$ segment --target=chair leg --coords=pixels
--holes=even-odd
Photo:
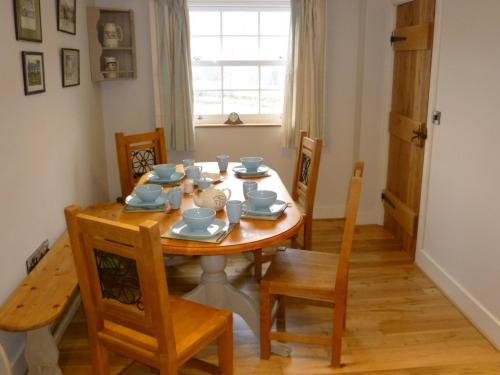
[[[224,332],[218,339],[218,360],[220,369],[223,375],[232,375],[234,371],[233,346],[233,328],[232,315],[230,315],[227,322],[226,328]]]
[[[345,321],[345,309],[336,307],[334,312],[333,325],[331,353],[331,365],[334,367],[341,367],[342,338]]]
[[[271,297],[269,293],[269,285],[266,283],[262,283],[260,291],[260,355],[261,359],[270,359],[270,348],[271,344],[270,341],[271,319]]]
[[[303,249],[307,250],[311,250],[312,248],[312,220],[310,219],[306,219],[304,224],[303,231]]]
[[[253,250],[254,258],[254,276],[257,281],[260,281],[262,277],[262,249],[258,249],[254,251]]]
[[[89,345],[91,349],[91,359],[92,363],[93,373],[97,375],[108,375],[110,371],[108,355],[108,351],[107,350],[97,337],[92,338],[89,331]]]
[[[276,319],[277,330],[282,332],[286,331],[286,320],[285,301],[285,297],[283,296],[277,296],[278,303],[277,310],[277,315]]]

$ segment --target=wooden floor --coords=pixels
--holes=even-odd
[[[347,315],[347,328],[343,342],[343,368],[337,369],[328,368],[328,356],[326,348],[291,344],[292,357],[280,357],[273,355],[269,361],[260,360],[257,341],[242,319],[234,316],[235,374],[334,374],[341,373],[375,375],[445,375],[500,374],[500,354],[470,323],[420,270],[411,262],[387,232],[377,226],[362,226],[357,229],[351,261],[350,285]],[[84,315],[80,311],[74,319],[61,342],[61,352],[60,361],[64,374],[78,375],[91,373]],[[287,310],[287,328],[291,330],[315,330],[319,332],[329,332],[332,311],[325,307],[305,305],[291,300]],[[250,262],[243,256],[230,257],[228,272],[231,283],[251,294],[257,295],[258,287],[251,275],[252,270]],[[338,221],[321,220],[314,223],[314,248],[323,251],[338,251],[341,229]],[[194,260],[184,265],[169,269],[169,283],[175,293],[187,292],[196,285],[200,272],[198,261]],[[124,373],[128,375],[151,374],[150,369],[133,363]],[[122,370],[131,362],[116,356],[112,356],[113,374]],[[216,362],[215,347],[210,347],[197,357]],[[199,374],[193,369],[182,369],[180,374]]]

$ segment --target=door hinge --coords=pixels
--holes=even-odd
[[[395,35],[394,32],[391,34],[390,41],[391,45],[392,45],[397,42],[406,41],[407,39],[406,37],[398,36]]]
[[[441,112],[437,110],[434,110],[432,113],[432,123],[435,125],[440,125],[441,123]]]
[[[388,205],[394,209],[396,208],[396,206],[384,193],[383,191],[381,194],[381,200],[386,202]]]

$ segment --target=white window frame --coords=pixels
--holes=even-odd
[[[268,1],[262,0],[190,0],[188,4],[189,6],[189,11],[217,11],[221,12],[226,11],[279,11],[290,10],[290,4],[289,0],[272,0]],[[260,70],[262,66],[269,66],[286,65],[286,60],[281,61],[275,60],[227,60],[205,61],[198,61],[192,60],[192,66],[215,66],[223,68],[225,66],[258,66],[259,72],[259,86],[258,90],[259,94],[259,113],[260,111],[260,96],[261,92],[270,91],[279,91],[271,89],[261,89],[260,80],[261,79]],[[240,114],[240,117],[245,124],[264,124],[275,125],[281,123],[282,114]],[[198,114],[194,114],[194,124],[223,124],[227,119],[227,114],[224,114],[224,103],[222,110],[223,114],[209,115],[202,115],[202,118],[198,118]],[[201,91],[211,91],[224,93],[224,91],[256,91],[256,89],[223,89],[223,81],[221,89],[205,90]],[[255,35],[236,35],[240,37],[250,36],[255,37]],[[259,33],[259,37],[266,36]],[[232,35],[220,35],[220,37],[227,36]]]

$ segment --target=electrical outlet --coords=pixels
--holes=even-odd
[[[49,243],[48,238],[41,243],[41,245],[27,258],[26,262],[26,266],[27,274],[31,272],[44,256],[48,253],[49,249]]]

